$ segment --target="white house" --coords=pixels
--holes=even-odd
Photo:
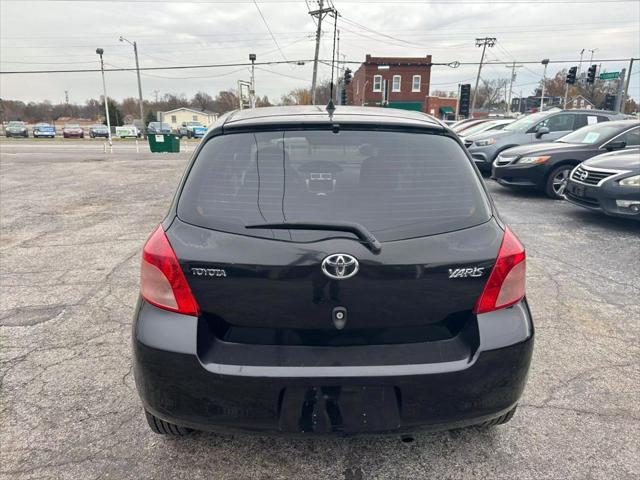
[[[184,122],[191,122],[196,121],[208,126],[216,120],[217,116],[214,112],[198,110],[186,107],[182,107],[164,112],[159,112],[159,121],[166,122],[173,128],[180,126]]]

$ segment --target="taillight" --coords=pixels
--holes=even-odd
[[[474,312],[478,314],[485,313],[510,306],[521,300],[525,294],[525,278],[526,272],[525,249],[516,236],[506,227],[495,264],[482,292],[475,305]]]
[[[143,249],[141,271],[141,294],[144,299],[155,306],[183,314],[197,316],[199,312],[199,307],[188,284],[172,247],[169,242],[161,225],[150,235]]]

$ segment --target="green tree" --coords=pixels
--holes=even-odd
[[[157,117],[157,113],[151,110],[148,110],[146,115],[145,122],[145,126],[152,122],[155,122]]]
[[[124,123],[124,116],[118,107],[118,106],[114,101],[110,99],[108,105],[109,118],[111,126],[122,126]],[[104,101],[101,104],[101,111],[104,111]],[[106,117],[103,122],[106,126]]]

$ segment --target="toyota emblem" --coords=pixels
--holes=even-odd
[[[339,253],[327,256],[322,262],[321,267],[323,272],[329,277],[336,280],[341,280],[349,278],[355,275],[359,269],[359,263],[353,256],[346,254]]]

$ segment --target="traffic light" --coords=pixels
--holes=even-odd
[[[589,67],[587,74],[587,83],[590,84],[594,84],[596,76],[597,65],[594,64]]]
[[[471,92],[471,84],[462,84],[460,87],[460,94],[458,110],[458,115],[464,117],[468,117],[469,113],[470,102]]]
[[[343,81],[342,83],[340,103],[342,105],[347,105],[348,100],[347,91],[347,86],[351,83],[352,77],[352,72],[348,67],[344,72]]]
[[[606,94],[605,99],[605,110],[608,110],[613,111],[615,108],[616,99],[616,95],[610,94]]]
[[[351,69],[347,68],[344,72],[344,83],[345,85],[349,85],[352,79],[352,73]]]
[[[575,84],[576,80],[577,72],[577,68],[578,67],[574,66],[569,69],[566,79],[566,83],[571,85]]]

